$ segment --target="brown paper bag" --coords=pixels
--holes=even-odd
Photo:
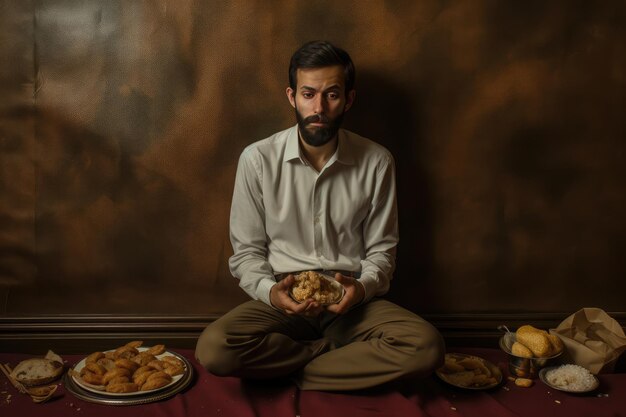
[[[550,329],[550,333],[559,336],[565,345],[564,360],[584,367],[594,374],[612,372],[619,356],[626,348],[626,336],[620,324],[600,308],[583,308],[565,319],[556,329]]]

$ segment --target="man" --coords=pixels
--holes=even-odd
[[[295,110],[297,125],[247,147],[240,156],[231,209],[230,231],[234,254],[230,259],[230,270],[240,281],[240,286],[254,299],[237,307],[207,327],[197,343],[196,357],[207,370],[217,375],[247,378],[271,378],[289,376],[304,390],[351,390],[371,387],[400,378],[426,376],[443,362],[443,340],[434,327],[416,315],[379,297],[387,293],[394,268],[398,236],[394,162],[391,154],[380,145],[340,128],[344,114],[354,103],[354,66],[348,54],[327,42],[315,41],[304,45],[294,53],[290,65],[287,98]],[[324,306],[312,299],[297,304],[288,293],[294,281],[293,271],[318,270],[333,274],[346,291],[340,303]]]

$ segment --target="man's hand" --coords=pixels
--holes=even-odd
[[[335,276],[336,281],[340,283],[344,287],[345,291],[344,297],[342,299],[338,304],[333,304],[326,307],[327,310],[336,314],[342,314],[348,311],[352,306],[361,302],[364,298],[365,294],[365,290],[362,284],[356,279],[351,277],[347,277],[337,272]]]
[[[290,273],[286,278],[276,283],[270,290],[270,301],[274,307],[288,314],[302,315],[312,317],[319,315],[323,308],[320,304],[312,299],[308,299],[300,303],[294,301],[289,294],[289,288],[293,285],[295,277]]]

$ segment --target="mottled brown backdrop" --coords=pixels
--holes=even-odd
[[[346,127],[385,145],[395,154],[398,169],[401,240],[391,299],[419,313],[572,312],[586,305],[625,312],[626,274],[626,99],[626,4],[622,1],[318,1],[120,1],[0,0],[0,315],[67,314],[221,314],[247,298],[228,271],[228,218],[237,157],[246,145],[295,123],[285,96],[288,60],[294,49],[306,40],[326,38],[350,51],[357,67],[357,103],[347,116]]]

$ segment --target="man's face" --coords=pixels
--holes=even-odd
[[[354,96],[354,91],[349,92],[347,97],[345,93],[344,73],[342,66],[333,66],[311,69],[297,69],[297,87],[295,91],[291,88],[287,88],[287,95],[295,111],[301,137],[308,144],[312,146],[321,146],[327,143],[335,137],[342,122],[344,113],[351,107]]]

